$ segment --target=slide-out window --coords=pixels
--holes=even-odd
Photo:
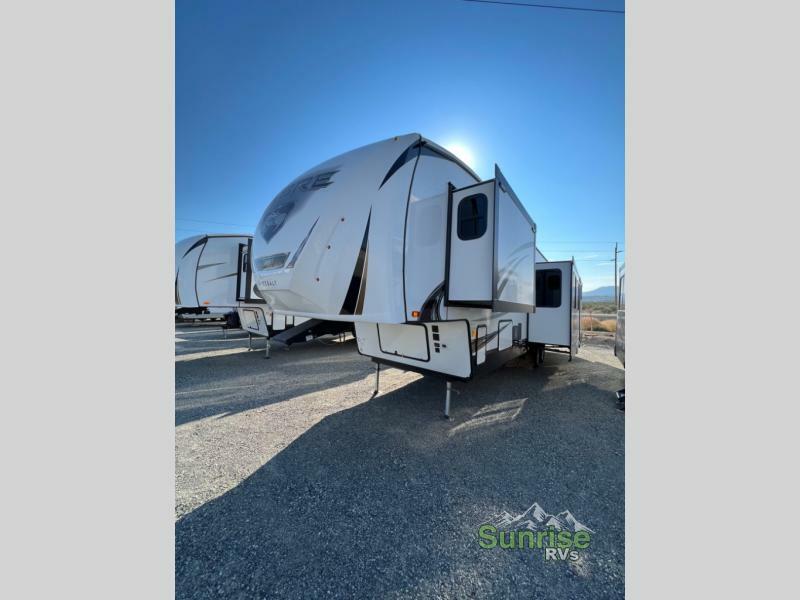
[[[545,269],[536,271],[536,307],[549,307],[556,308],[561,306],[561,278],[562,274],[560,269]]]
[[[466,241],[479,238],[486,232],[487,226],[487,216],[488,202],[486,194],[475,194],[464,198],[459,202],[458,211],[458,235],[459,239]]]

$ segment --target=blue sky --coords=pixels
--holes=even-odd
[[[537,223],[540,249],[550,259],[576,258],[586,291],[613,281],[613,248],[613,241],[624,242],[624,15],[481,4],[456,0],[361,1],[271,0],[230,1],[179,0],[176,4],[176,240],[202,232],[252,232],[266,205],[293,177],[336,154],[398,134],[418,132],[460,154],[485,179],[491,178],[496,161]],[[565,0],[562,5],[624,10],[620,0]]]

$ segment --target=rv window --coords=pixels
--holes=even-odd
[[[485,194],[476,194],[463,198],[460,202],[458,208],[458,238],[465,241],[479,238],[486,232],[487,226],[487,211],[488,201]]]
[[[561,269],[545,269],[536,271],[536,307],[549,307],[556,308],[561,306]]]

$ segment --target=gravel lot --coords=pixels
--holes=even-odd
[[[300,344],[285,350],[273,348],[271,360],[264,359],[262,338],[252,342],[257,351],[247,352],[247,335],[233,330],[225,340],[219,328],[178,326],[176,338],[176,598],[362,598],[439,597],[624,598],[624,414],[617,410],[614,391],[624,386],[624,373],[607,343],[587,344],[570,364],[565,356],[548,353],[545,366],[534,370],[525,359],[466,384],[455,384],[450,422],[442,418],[445,385],[441,379],[393,369],[381,370],[381,394],[373,399],[374,364],[357,353],[354,341]],[[498,512],[521,513],[536,501],[551,514],[567,510],[596,533],[580,562],[545,561],[542,550],[480,549],[476,529]]]

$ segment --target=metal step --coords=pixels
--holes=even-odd
[[[316,319],[311,319],[298,325],[296,325],[277,334],[270,339],[271,342],[282,346],[289,346],[295,343],[308,341],[326,334],[335,334],[354,331],[353,323],[349,322],[333,321],[327,321]]]

